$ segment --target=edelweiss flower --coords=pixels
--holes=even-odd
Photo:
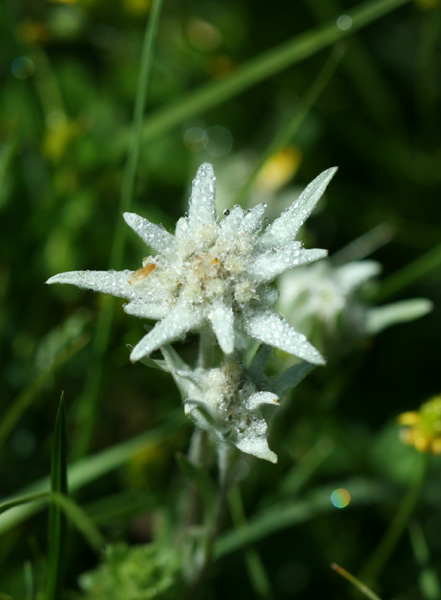
[[[298,231],[321,197],[336,169],[329,169],[317,177],[288,209],[268,227],[264,228],[264,205],[258,205],[247,211],[237,206],[226,212],[224,218],[218,222],[215,205],[215,178],[212,166],[207,163],[201,165],[193,182],[188,215],[178,221],[174,235],[132,212],[123,215],[128,224],[157,255],[144,259],[142,267],[135,271],[78,271],[59,274],[49,279],[47,283],[66,283],[124,298],[129,301],[123,308],[128,314],[160,321],[134,348],[131,354],[131,361],[137,361],[165,344],[181,338],[188,332],[210,324],[224,353],[231,354],[245,334],[265,344],[278,348],[315,364],[322,364],[324,360],[318,351],[277,313],[271,308],[278,296],[270,284],[275,277],[287,270],[323,258],[328,253],[321,249],[306,250],[296,238]]]
[[[235,446],[241,451],[271,462],[277,462],[277,455],[269,449],[267,438],[267,423],[263,412],[265,406],[278,406],[280,398],[286,391],[296,386],[313,367],[310,363],[303,361],[290,368],[274,380],[270,380],[263,373],[270,347],[262,346],[249,368],[245,368],[237,361],[228,357],[219,368],[204,369],[200,367],[191,369],[170,346],[162,346],[161,351],[165,359],[165,364],[160,367],[171,373],[182,395],[186,415],[190,417],[198,427],[211,432],[217,440],[225,444]]]
[[[340,265],[333,264],[332,259],[303,267],[284,274],[278,281],[279,296],[277,307],[293,327],[305,335],[322,350],[326,348],[328,356],[340,349],[351,349],[353,342],[378,333],[385,328],[392,325],[421,317],[431,310],[431,302],[425,299],[411,299],[376,307],[372,306],[366,293],[368,284],[375,284],[375,278],[381,271],[381,264],[372,260],[353,261]]]

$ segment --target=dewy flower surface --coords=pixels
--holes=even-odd
[[[137,361],[162,346],[181,338],[188,332],[210,324],[224,353],[230,355],[247,335],[265,344],[278,348],[314,364],[324,364],[324,359],[305,337],[289,325],[272,307],[277,297],[271,283],[278,275],[292,268],[318,260],[326,256],[327,252],[321,249],[304,249],[301,242],[296,240],[298,232],[324,192],[337,168],[328,169],[318,176],[304,191],[297,200],[270,225],[265,228],[264,217],[264,205],[260,204],[247,211],[236,205],[221,220],[217,219],[215,203],[215,178],[212,166],[206,162],[200,166],[193,182],[188,215],[179,219],[174,236],[164,229],[133,213],[124,213],[125,221],[157,255],[146,258],[138,271],[78,271],[59,274],[49,279],[47,283],[66,283],[128,299],[124,309],[128,314],[159,321],[155,327],[136,345],[131,354],[131,361]]]

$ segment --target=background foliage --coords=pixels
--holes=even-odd
[[[159,25],[137,177],[131,209],[170,229],[184,209],[191,178],[201,161],[213,162],[218,178],[220,206],[231,207],[252,170],[263,156],[272,155],[251,188],[239,194],[244,202],[266,201],[271,215],[319,172],[335,164],[341,167],[305,234],[311,245],[335,252],[377,226],[374,258],[384,265],[380,286],[371,293],[373,303],[421,296],[433,300],[436,309],[423,319],[391,329],[347,352],[338,346],[327,368],[315,371],[273,417],[269,444],[281,456],[277,467],[243,457],[241,491],[232,493],[225,533],[216,546],[217,560],[205,597],[342,597],[353,592],[328,566],[334,561],[357,574],[380,542],[423,457],[401,444],[394,418],[439,392],[441,161],[440,134],[440,8],[435,0],[367,2],[361,14],[352,0],[298,0],[290,5],[247,0],[195,2],[165,2]],[[105,298],[65,287],[47,288],[43,283],[52,274],[73,269],[107,269],[120,214],[120,198],[146,21],[151,8],[147,0],[2,1],[2,30],[0,118],[0,295],[1,350],[0,491],[4,498],[48,490],[53,429],[61,391],[65,393],[71,493],[82,511],[70,518],[89,532],[97,526],[106,542],[147,543],[173,525],[174,513],[162,513],[180,493],[175,453],[186,449],[191,427],[180,416],[177,392],[168,376],[128,362],[128,345],[139,339],[143,323],[127,316]],[[400,599],[440,597],[436,574],[441,562],[440,463],[431,458],[410,534],[405,533],[374,585],[381,596]],[[47,559],[47,503],[43,499],[0,514],[0,598],[31,599],[44,582]],[[73,526],[66,558],[66,598],[78,591],[78,577],[97,566],[96,536],[86,541]],[[130,234],[124,247],[125,267],[139,268],[141,244]],[[330,501],[333,490],[348,489],[352,500],[341,510]],[[232,524],[243,527],[243,507],[253,545],[247,547]],[[272,50],[271,68],[249,62]],[[282,59],[281,43],[300,52],[297,59]],[[312,31],[308,53],[295,37]],[[194,352],[191,338],[182,350],[190,355]],[[114,550],[115,557],[126,553],[123,544]],[[350,29],[341,15],[353,16]],[[240,67],[250,63],[254,77]],[[291,138],[282,135],[291,122]]]

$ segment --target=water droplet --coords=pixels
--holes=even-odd
[[[230,214],[230,210],[229,209],[225,209],[223,212],[224,217],[225,216],[228,216]]]

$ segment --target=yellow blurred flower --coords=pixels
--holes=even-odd
[[[45,23],[29,19],[25,19],[19,24],[18,29],[18,35],[21,40],[26,43],[31,44],[43,44],[47,43],[50,39],[50,34]]]
[[[418,411],[405,412],[397,417],[397,422],[403,426],[400,434],[403,442],[414,447],[420,452],[430,452],[433,454],[441,454],[441,395],[435,397],[423,404]]]
[[[294,146],[286,146],[271,156],[264,164],[257,178],[256,185],[259,190],[266,191],[273,191],[279,189],[289,181],[294,175],[298,169],[302,158],[300,150]]]
[[[415,3],[417,7],[423,10],[431,10],[437,8],[440,4],[440,0],[415,0]]]
[[[125,11],[131,15],[136,17],[140,17],[144,16],[148,14],[151,6],[151,0],[123,0],[122,6]]]
[[[56,162],[65,156],[72,144],[74,140],[80,136],[80,128],[78,122],[70,120],[61,113],[53,116],[55,117],[48,120],[47,128],[44,135],[42,144],[43,148],[43,154],[51,161]]]
[[[207,59],[205,66],[207,74],[216,79],[222,79],[229,75],[233,70],[235,66],[232,60],[226,55],[221,53],[217,53]]]

